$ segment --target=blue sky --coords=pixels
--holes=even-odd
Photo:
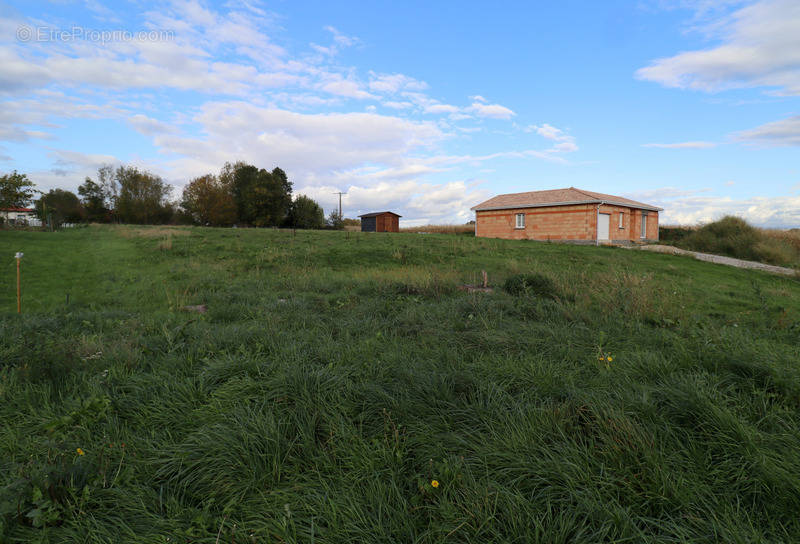
[[[572,186],[631,197],[666,208],[661,223],[694,223],[733,213],[765,226],[800,227],[800,6],[796,0],[679,0],[524,2],[320,2],[204,1],[16,0],[0,4],[0,171],[25,171],[41,189],[60,187],[73,190],[102,164],[128,163],[156,172],[175,187],[175,197],[192,177],[219,170],[226,161],[243,160],[270,169],[278,165],[288,172],[297,193],[314,197],[330,212],[338,201],[332,192],[343,190],[346,216],[389,208],[403,215],[405,224],[463,222],[471,218],[470,207],[495,194]]]

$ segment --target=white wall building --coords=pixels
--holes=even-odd
[[[4,208],[0,209],[0,218],[3,218],[5,223],[12,225],[28,225],[37,226],[41,224],[37,217],[34,209],[15,207],[13,208]]]

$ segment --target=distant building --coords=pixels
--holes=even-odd
[[[18,207],[11,207],[9,208],[4,208],[0,209],[0,216],[4,221],[6,223],[12,225],[27,225],[31,223],[38,223],[35,210],[34,209]]]
[[[399,219],[401,216],[393,212],[387,211],[383,212],[377,212],[360,215],[362,232],[399,232]]]
[[[591,243],[628,243],[636,241],[658,241],[659,214],[661,208],[617,196],[571,188],[498,195],[472,208],[476,212],[475,235],[479,237],[582,242]]]

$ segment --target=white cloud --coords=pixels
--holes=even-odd
[[[654,143],[642,144],[642,147],[652,148],[675,149],[697,149],[712,148],[716,146],[717,144],[713,142],[701,141],[685,141],[687,142],[667,143]]]
[[[427,83],[402,74],[378,74],[374,72],[370,72],[370,78],[369,87],[371,91],[392,94],[402,91],[421,91],[428,88]]]
[[[325,27],[325,31],[326,30],[333,34],[333,39],[336,44],[342,47],[350,47],[358,44],[361,41],[357,38],[352,36],[347,36],[343,34],[338,30],[334,27],[329,25]]]
[[[51,154],[55,159],[55,163],[61,167],[74,168],[88,168],[95,170],[104,165],[109,164],[118,164],[121,162],[112,155],[98,154],[89,154],[68,150],[54,150]]]
[[[179,130],[173,125],[154,119],[142,114],[137,114],[132,116],[128,120],[129,124],[142,134],[147,135],[154,135],[168,133],[174,133]]]
[[[532,131],[547,139],[555,141],[562,141],[569,137],[561,130],[544,122],[542,125],[532,125],[525,130],[528,131]]]
[[[382,103],[385,107],[399,110],[406,109],[413,107],[413,105],[411,102],[403,101],[386,101]]]
[[[335,28],[331,26],[327,26],[323,28],[332,34],[333,34],[333,43],[329,46],[323,46],[313,43],[309,45],[320,54],[327,56],[332,57],[338,54],[344,48],[353,46],[359,43],[359,38],[347,36],[341,33]]]
[[[433,105],[426,106],[423,111],[426,113],[439,114],[456,113],[461,110],[457,106],[445,104],[431,104]]]
[[[31,97],[22,99],[0,101],[0,141],[9,141],[24,142],[33,138],[44,139],[51,139],[50,129],[58,127],[51,119],[57,117],[62,119],[77,118],[83,118],[92,119],[114,117],[122,114],[124,110],[112,105],[95,105],[79,99],[67,96],[59,92],[41,90],[33,93]]]
[[[569,153],[574,152],[579,149],[575,141],[574,137],[566,133],[563,130],[546,123],[539,125],[532,125],[525,128],[525,132],[534,132],[544,138],[553,142],[551,148],[543,152],[548,154]]]
[[[118,14],[113,10],[102,4],[96,0],[84,0],[84,5],[89,11],[93,12],[95,18],[101,21],[119,22]]]
[[[738,199],[727,196],[711,195],[709,189],[693,190],[685,190],[667,187],[649,191],[623,195],[634,199],[656,205],[665,209],[660,215],[660,224],[665,225],[677,224],[682,225],[693,225],[714,221],[725,215],[737,215],[757,226],[777,228],[791,228],[800,226],[800,196],[782,196],[774,197],[754,196]]]
[[[552,148],[553,151],[559,153],[567,153],[574,152],[578,150],[578,146],[572,141],[566,141],[564,142],[560,142],[555,144]]]
[[[338,78],[333,81],[321,85],[320,89],[332,94],[355,99],[372,99],[377,98],[376,96],[363,90],[360,84],[354,81]]]
[[[260,107],[241,101],[210,102],[202,106],[198,115],[193,120],[202,127],[203,137],[163,134],[153,139],[162,150],[184,156],[175,163],[181,171],[186,171],[186,178],[216,170],[226,161],[242,159],[260,165],[279,164],[300,181],[312,181],[331,176],[331,172],[352,170],[367,164],[388,166],[401,164],[410,152],[431,147],[446,136],[433,122],[420,122],[372,113],[351,113],[305,114],[272,108]]]
[[[471,115],[459,112],[453,112],[447,117],[451,121],[460,121],[475,118]],[[468,129],[464,129],[460,127],[455,127],[459,130],[468,131]]]
[[[509,119],[516,115],[511,109],[498,104],[489,104],[479,101],[474,101],[468,109],[468,111],[472,112],[481,117],[484,117],[498,119]]]
[[[800,146],[800,116],[794,116],[785,119],[764,124],[755,128],[738,132],[733,135],[736,140],[744,142],[769,146]]]
[[[436,185],[415,180],[408,180],[392,183],[384,182],[368,185],[351,184],[346,186],[346,195],[343,199],[344,216],[354,217],[364,213],[387,210],[393,211],[403,216],[401,223],[408,226],[420,224],[465,223],[473,216],[469,208],[489,197],[489,193],[484,190],[476,189],[463,180]],[[321,203],[326,212],[338,208],[338,198],[332,194],[339,190],[338,185],[305,186],[297,190]]]
[[[683,52],[671,57],[658,59],[636,72],[637,78],[656,82],[665,86],[714,92],[728,89],[751,87],[766,87],[774,89],[777,94],[800,95],[800,13],[800,3],[795,0],[762,0],[737,10],[729,16],[720,17],[702,27],[708,34],[720,37],[721,45],[707,49]]]

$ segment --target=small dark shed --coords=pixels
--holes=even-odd
[[[401,216],[393,212],[387,211],[383,212],[377,212],[360,215],[362,232],[399,232],[399,219]]]

